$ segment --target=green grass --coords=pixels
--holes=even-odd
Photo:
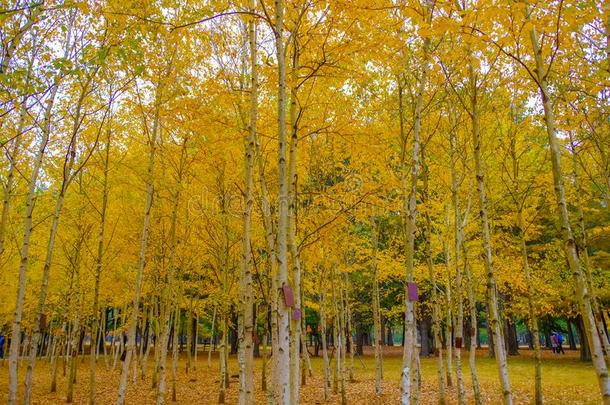
[[[597,380],[591,363],[578,361],[578,352],[566,351],[567,355],[555,355],[546,350],[543,354],[542,373],[545,403],[554,404],[596,404],[601,402]],[[531,351],[522,348],[519,356],[509,356],[509,369],[511,385],[514,395],[515,403],[520,404],[533,403],[534,393],[534,362]],[[485,403],[501,403],[501,394],[498,374],[495,359],[487,357],[487,349],[477,352],[476,365]],[[384,387],[388,393],[387,399],[392,403],[399,390],[399,382],[402,366],[402,361],[399,347],[386,348],[387,354],[384,359]],[[436,357],[421,358],[422,392],[422,403],[436,403],[438,396],[438,378]],[[367,351],[365,357],[354,359],[354,372],[358,385],[369,384],[374,388],[375,368],[374,360]],[[462,356],[464,382],[469,403],[472,402],[471,372],[468,363],[468,351],[463,351]],[[455,359],[453,363],[454,375],[454,387],[448,388],[447,394],[451,403],[456,403]],[[322,360],[314,357],[313,362],[314,373],[322,376]],[[444,363],[446,368],[446,358]]]

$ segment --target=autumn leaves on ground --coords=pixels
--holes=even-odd
[[[557,356],[546,350],[544,356],[545,389],[544,396],[548,404],[599,404],[594,372],[589,364],[579,361],[577,351],[567,351],[565,356]],[[374,379],[375,367],[372,348],[365,348],[364,356],[355,358],[353,368],[353,380],[347,383],[346,393],[348,404],[379,404],[388,405],[398,403],[399,391],[399,380],[402,351],[400,347],[385,347],[383,394],[378,397],[375,392]],[[185,372],[186,361],[184,353],[178,363],[176,390],[176,404],[216,404],[218,397],[218,358],[215,353],[212,357],[211,367],[208,368],[207,353],[200,353],[196,367]],[[532,404],[533,394],[532,388],[533,370],[532,352],[522,348],[522,355],[509,358],[510,371],[514,378],[515,404]],[[65,403],[66,377],[62,376],[62,366],[60,362],[57,392],[50,394],[50,372],[48,363],[43,361],[39,366],[40,372],[35,379],[33,404],[45,405]],[[487,350],[480,350],[477,355],[484,400],[486,404],[496,404],[501,402],[494,360],[487,357]],[[313,376],[306,379],[306,383],[301,390],[301,404],[323,404],[322,391],[322,363],[320,358],[313,358]],[[106,370],[100,357],[100,366],[98,374],[98,404],[115,404],[119,371]],[[434,358],[422,358],[422,371],[421,404],[438,404],[438,397]],[[129,386],[126,400],[127,404],[155,404],[156,392],[151,386],[150,369],[144,378],[139,377],[137,383]],[[88,360],[78,360],[77,382],[74,389],[74,403],[83,404],[88,402]],[[226,399],[228,404],[238,404],[238,383],[235,358],[230,358],[231,377]],[[255,386],[257,403],[266,403],[268,393],[261,391],[261,359],[255,359]],[[0,377],[0,394],[6,395],[6,365],[2,365]],[[341,404],[340,392],[333,393],[331,385],[330,404]],[[455,386],[449,390],[449,404],[456,404]],[[468,403],[473,403],[472,392],[467,389]],[[467,387],[471,383],[467,377]]]

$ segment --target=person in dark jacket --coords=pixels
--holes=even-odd
[[[561,333],[562,332],[557,332],[556,336],[557,338],[557,353],[565,354],[565,352],[562,346],[563,342],[563,337]]]

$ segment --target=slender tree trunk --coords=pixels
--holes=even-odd
[[[334,263],[331,268],[331,272],[330,276],[331,284],[332,308],[333,314],[332,332],[333,340],[333,353],[334,359],[332,389],[335,395],[339,393],[339,375],[341,356],[339,344],[340,334],[339,317],[339,313],[337,305],[336,282],[335,270],[336,270]]]
[[[421,348],[417,346],[414,352],[413,369],[413,384],[412,405],[418,405],[420,400],[421,388],[421,373],[420,352]]]
[[[521,248],[523,265],[527,287],[527,296],[530,325],[534,349],[535,369],[535,401],[536,405],[541,405],[543,402],[542,375],[540,342],[538,320],[534,306],[533,300],[534,294],[533,284],[529,265],[527,248],[526,244],[524,231],[525,227],[522,210],[519,208],[518,215],[519,231]]]
[[[156,304],[155,302],[156,298],[153,296],[149,309],[149,313],[148,317],[149,321],[148,328],[147,344],[144,352],[141,359],[140,364],[140,373],[142,381],[145,377],[147,368],[149,353],[151,349],[152,343],[151,335],[154,321],[155,321],[154,317]]]
[[[323,375],[324,373],[323,385],[324,401],[327,401],[329,398],[330,378],[329,365],[329,361],[326,336],[327,332],[326,321],[326,295],[324,287],[325,283],[323,274],[321,278],[320,309],[320,331],[322,343],[323,359]],[[321,268],[322,272],[324,272],[324,268]]]
[[[525,222],[523,216],[523,207],[527,196],[523,196],[523,201],[516,201],[517,217],[517,222],[523,269],[527,286],[527,299],[529,324],[534,352],[535,368],[535,401],[536,405],[543,405],[543,400],[541,355],[538,320],[533,299],[535,293],[529,265],[527,245],[525,235]],[[510,141],[510,152],[512,163],[512,174],[514,185],[514,193],[518,196],[519,186],[519,163],[516,148],[516,140],[514,134]],[[514,116],[513,108],[511,105],[511,115]]]
[[[19,274],[17,288],[17,295],[11,337],[11,344],[9,350],[9,371],[8,404],[15,405],[17,401],[17,378],[19,349],[21,333],[21,324],[23,313],[23,305],[25,296],[26,276],[29,258],[30,241],[33,225],[32,220],[37,182],[51,131],[53,106],[58,91],[60,78],[56,77],[49,94],[44,111],[43,121],[41,126],[42,138],[35,156],[28,184],[28,190],[26,195],[25,208],[24,234],[21,248]],[[72,30],[68,28],[65,41],[64,58],[68,57],[72,42],[71,38]],[[75,13],[71,13],[71,26],[73,21]]]
[[[73,335],[70,344],[70,349],[71,354],[69,364],[70,362],[69,375],[68,373],[66,396],[66,403],[73,403],[73,398],[74,384],[76,381],[77,366],[78,348],[78,344],[80,332],[80,325],[79,323],[80,319],[80,315],[78,311],[77,314],[74,327],[73,328],[77,333]]]
[[[178,343],[173,338],[173,326],[176,310],[174,307],[175,303],[173,299],[165,298],[166,302],[162,311],[162,330],[160,340],[160,344],[158,360],[158,380],[157,397],[156,399],[158,404],[165,402],[165,396],[167,384],[166,374],[167,372],[167,353],[169,349],[170,341],[173,348]]]
[[[79,349],[81,341],[81,315],[83,308],[83,295],[81,291],[81,284],[80,267],[82,258],[81,253],[86,237],[86,230],[82,229],[79,232],[79,238],[75,244],[73,256],[70,260],[73,273],[75,277],[77,305],[73,309],[76,315],[74,321],[73,332],[72,337],[69,350],[71,352],[70,365],[70,369],[68,377],[66,396],[66,403],[73,403],[73,386],[76,381],[77,365],[77,358],[79,353]]]
[[[300,113],[298,103],[298,95],[297,91],[299,62],[300,53],[298,37],[298,32],[291,32],[291,37],[293,45],[290,97],[290,118],[291,134],[289,148],[289,155],[288,178],[289,183],[288,198],[288,231],[287,242],[292,264],[290,277],[293,281],[294,286],[295,310],[303,312],[301,306],[301,266],[298,248],[296,243],[298,198],[297,179],[298,139],[298,122]],[[299,404],[299,386],[301,366],[300,352],[301,328],[301,320],[292,318],[290,325],[290,346],[291,404]]]
[[[211,329],[210,343],[208,351],[208,361],[207,359],[208,370],[211,366],[211,358],[213,346],[213,342],[215,337],[216,319],[217,309],[217,304],[215,304],[213,312],[212,322]]]
[[[301,385],[306,386],[306,381],[307,375],[308,373],[311,378],[313,375],[312,367],[309,352],[307,346],[307,341],[306,318],[306,310],[304,306],[305,302],[304,298],[304,289],[300,287],[301,295],[300,304],[301,302],[303,307],[301,310],[300,341],[302,353],[303,361],[302,359],[301,381]],[[347,290],[346,293],[347,296]]]
[[[220,385],[218,401],[219,405],[225,403],[226,395],[226,391],[228,387],[228,375],[227,354],[228,350],[227,345],[228,341],[228,337],[227,316],[223,312],[221,323],[221,337],[219,350],[220,370],[220,375],[219,379]],[[225,309],[222,310],[225,312]]]
[[[109,188],[108,181],[109,169],[109,165],[112,131],[109,125],[106,134],[106,141],[104,155],[104,170],[102,188],[102,204],[100,210],[100,221],[98,235],[97,255],[95,261],[95,281],[94,290],[93,311],[94,317],[93,324],[91,346],[97,348],[98,344],[97,335],[97,324],[96,320],[99,309],[100,278],[103,266],[105,239],[106,215],[108,202]],[[95,405],[96,389],[96,360],[94,356],[90,356],[89,400],[90,405]],[[103,326],[102,331],[106,330]]]
[[[146,254],[148,243],[150,220],[150,215],[152,206],[154,185],[153,184],[153,175],[157,137],[157,133],[159,129],[159,98],[157,94],[156,100],[155,113],[152,132],[149,142],[150,147],[147,171],[146,188],[146,199],[144,211],[144,217],[140,243],[140,248],[138,266],[131,318],[129,321],[129,332],[125,359],[123,363],[119,384],[117,400],[117,405],[123,405],[125,400],[130,363],[135,352],[136,344],[136,331],[139,309],[142,286],[143,273],[146,262]],[[160,92],[159,87],[156,92]]]
[[[458,403],[465,404],[465,395],[463,378],[461,354],[462,350],[464,331],[463,288],[463,279],[461,263],[462,244],[464,237],[463,225],[461,219],[458,184],[458,180],[456,166],[457,162],[456,149],[456,124],[453,109],[450,113],[451,118],[450,147],[451,173],[451,183],[452,203],[454,211],[454,243],[455,257],[457,317],[455,339],[455,343],[456,371],[458,387]],[[448,288],[450,291],[450,282]]]
[[[4,245],[6,237],[6,231],[8,219],[14,189],[16,165],[21,151],[22,140],[28,111],[27,106],[28,96],[24,95],[20,103],[18,122],[15,133],[15,138],[12,142],[12,146],[10,154],[8,155],[9,163],[8,173],[6,175],[6,181],[3,188],[4,197],[3,198],[2,211],[0,219],[0,259],[4,251]],[[34,61],[33,55],[28,62],[28,66],[25,83],[26,88],[30,85],[33,65]],[[36,42],[32,45],[36,48]]]
[[[68,152],[64,164],[64,179],[57,199],[48,241],[46,256],[43,268],[43,275],[35,319],[28,364],[25,383],[24,404],[29,405],[31,400],[32,380],[38,349],[38,345],[41,335],[40,325],[44,314],[45,304],[48,288],[48,284],[55,242],[59,225],[60,218],[66,193],[72,174],[71,172],[74,164],[75,149],[74,141],[74,137],[68,148]],[[79,112],[80,108],[76,110]]]
[[[222,294],[223,292],[221,307],[221,345],[219,350],[220,364],[220,386],[218,402],[223,404],[226,399],[226,391],[230,383],[228,370],[229,336],[228,318],[229,314],[229,283],[228,279],[230,252],[230,243],[228,215],[229,215],[226,194],[224,187],[224,176],[220,182],[222,187],[221,194],[221,209],[222,223],[224,235],[223,257],[222,268]]]
[[[258,110],[258,82],[256,26],[254,18],[250,18],[248,22],[248,38],[250,54],[250,121],[248,131],[248,136],[245,147],[245,207],[243,215],[243,234],[240,281],[240,303],[241,309],[239,319],[238,332],[240,345],[239,350],[240,392],[239,401],[240,405],[249,405],[254,403],[253,346],[254,322],[253,310],[252,271],[251,240],[251,218],[253,199],[253,176]],[[250,8],[254,13],[256,2],[252,1]]]
[[[349,368],[349,381],[354,383],[354,356],[355,350],[353,337],[351,309],[349,297],[349,286],[348,277],[346,273],[345,277],[346,281],[346,292],[347,330],[349,350],[350,359]]]
[[[445,298],[447,307],[445,314],[445,337],[447,353],[446,357],[447,365],[446,375],[447,379],[447,384],[449,387],[453,386],[453,343],[454,319],[453,310],[452,287],[452,277],[450,263],[451,261],[448,241],[443,237],[443,248],[444,262],[447,281],[445,291]],[[447,206],[445,206],[445,228],[449,229]]]
[[[578,220],[581,236],[580,240],[581,246],[579,252],[582,256],[582,260],[583,270],[586,280],[587,287],[591,297],[591,304],[597,330],[600,336],[601,343],[607,365],[610,364],[610,344],[606,330],[603,324],[603,317],[593,283],[588,252],[588,240],[583,208],[581,198],[577,198],[576,205],[577,206]],[[573,181],[578,196],[581,196],[585,193],[581,186],[577,169],[577,164],[578,150],[572,138],[572,134],[570,132],[570,142],[572,151],[573,165]]]
[[[347,405],[346,380],[346,354],[345,333],[346,329],[345,310],[344,287],[341,283],[341,279],[339,278],[340,287],[339,296],[339,310],[338,317],[339,315],[338,330],[338,354],[340,358],[340,383],[341,405]]]
[[[258,171],[258,177],[260,189],[261,208],[264,228],[266,245],[268,253],[268,257],[267,261],[269,276],[271,280],[271,302],[270,306],[271,310],[270,328],[272,347],[272,354],[278,353],[279,336],[278,329],[278,309],[280,295],[278,281],[277,235],[272,218],[271,205],[265,176],[263,156],[261,150],[260,142],[257,133],[255,132],[256,141],[255,145],[256,149],[256,160]],[[268,399],[270,404],[274,404],[276,396],[276,384],[269,384],[269,395]],[[277,365],[275,356],[273,356],[272,373],[272,380],[276,383],[278,380],[277,374],[279,371]]]
[[[432,309],[432,326],[435,348],[434,353],[437,358],[437,366],[439,389],[439,404],[446,404],[445,379],[443,363],[442,345],[441,336],[440,313],[436,280],[432,252],[432,224],[430,216],[427,211],[425,214],[426,227],[425,232],[426,239],[425,243],[426,253],[426,260],[428,271],[428,277],[431,283]],[[422,149],[422,160],[424,179],[423,178],[424,188],[423,193],[424,197],[422,203],[429,203],[429,170],[425,160],[424,152]],[[422,335],[422,349],[424,346],[424,339]],[[425,351],[423,355],[429,355]]]
[[[417,229],[416,219],[417,215],[417,185],[419,173],[420,140],[424,93],[426,88],[428,79],[430,38],[424,38],[422,59],[415,103],[413,133],[413,143],[410,184],[407,186],[406,159],[406,150],[404,129],[401,123],[401,141],[403,141],[403,173],[404,207],[407,214],[405,226],[405,234],[406,286],[414,281],[413,275],[415,247],[415,236]],[[401,404],[406,405],[410,404],[411,398],[412,363],[416,344],[414,302],[409,299],[408,289],[405,289],[405,302],[406,306],[405,317],[405,341],[403,353],[401,384]],[[425,13],[429,14],[424,18],[428,21],[432,18],[431,10],[426,7]],[[399,91],[399,97],[401,116],[402,121],[402,91]]]
[[[569,318],[567,320],[568,337],[569,347],[570,350],[577,350],[573,327],[573,319]]]
[[[122,312],[117,315],[117,314],[114,309],[113,312],[113,316],[114,320],[113,321],[112,342],[112,349],[111,354],[113,358],[112,370],[116,369],[116,365],[118,357],[118,354],[119,350],[116,350],[116,340],[117,326],[118,316],[120,316],[123,314]]]
[[[372,218],[371,225],[372,259],[373,281],[373,332],[375,337],[374,341],[375,353],[375,391],[377,396],[383,395],[383,362],[382,353],[383,337],[381,332],[380,319],[380,309],[378,275],[377,256],[378,243],[377,238],[377,223],[375,218]]]
[[[193,368],[194,372],[197,368],[198,356],[198,342],[199,332],[198,334],[199,328],[199,313],[198,310],[195,314],[194,333],[194,341]]]
[[[181,312],[179,304],[177,303],[175,312],[174,316],[173,335],[172,358],[172,401],[175,402],[177,401],[177,364],[179,355],[178,351],[179,332]]]
[[[284,47],[284,0],[275,0],[275,39],[278,69],[278,137],[279,141],[278,156],[278,191],[279,206],[277,247],[278,245],[278,288],[289,287],[288,280],[287,234],[289,226],[288,217],[288,194],[289,188],[286,164],[287,137],[286,132],[286,69]],[[289,405],[291,400],[290,377],[290,308],[286,306],[285,299],[278,299],[277,311],[278,343],[277,351],[273,353],[275,374],[277,379],[275,383],[279,390],[278,404]]]
[[[141,322],[140,335],[139,357],[138,361],[134,361],[134,372],[137,377],[137,373],[138,367],[141,372],[141,367],[143,360],[145,352],[145,335],[147,330],[147,326],[149,322],[148,316],[149,314],[149,307],[152,305],[143,302],[142,306],[143,318]]]
[[[596,327],[591,300],[591,294],[584,279],[580,261],[570,222],[563,181],[560,146],[557,139],[552,101],[548,90],[547,77],[547,68],[544,64],[536,30],[535,28],[530,28],[530,35],[536,67],[537,82],[542,100],[546,127],[549,140],[555,191],[560,213],[565,250],[573,278],[588,343],[591,350],[592,359],[604,404],[610,404],[610,380],[599,332]],[[529,7],[527,7],[526,14],[529,21]]]
[[[176,268],[176,252],[178,243],[177,228],[177,224],[181,201],[183,178],[186,170],[187,160],[188,142],[189,138],[186,135],[182,141],[180,159],[177,168],[175,189],[173,194],[172,209],[172,213],[170,219],[169,242],[169,257],[167,267],[168,268],[166,285],[163,291],[162,301],[166,306],[162,322],[163,328],[161,340],[162,344],[161,348],[159,366],[159,382],[157,394],[157,405],[163,404],[165,400],[166,378],[167,344],[169,338],[171,327],[171,306],[171,302],[176,300],[175,286]],[[172,344],[176,345],[175,340]]]
[[[192,359],[192,348],[193,350],[192,343],[192,297],[190,300],[189,310],[186,313],[186,339],[187,359],[185,369],[186,374],[188,374],[191,367]]]
[[[481,154],[481,144],[479,124],[478,92],[479,88],[473,66],[471,61],[469,69],[471,88],[471,105],[472,131],[476,176],[483,240],[484,265],[487,276],[487,291],[489,314],[489,323],[494,342],[494,352],[501,384],[504,404],[509,405],[513,403],[508,370],[508,366],[499,317],[496,280],[494,272],[490,230],[487,209],[487,199],[484,180],[484,172]]]
[[[56,355],[58,343],[57,341],[60,340],[59,344],[61,344],[61,338],[53,336],[52,346],[51,347],[50,357],[51,379],[50,392],[56,392],[57,380],[57,355]]]
[[[477,331],[478,321],[475,296],[472,276],[468,259],[468,253],[465,241],[462,241],[461,250],[463,251],[464,263],[464,274],[466,279],[469,310],[470,312],[470,340],[469,363],[475,403],[477,405],[482,405],[483,403],[476,364],[476,350],[478,346]],[[464,226],[466,221],[463,221]]]

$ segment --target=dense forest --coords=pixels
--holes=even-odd
[[[554,346],[560,330],[597,381],[593,401],[610,404],[608,324],[610,313],[610,2],[593,0],[0,0],[0,175],[2,199],[0,230],[0,390],[11,405],[38,403],[35,392],[56,392],[58,379],[66,380],[62,398],[73,403],[75,384],[82,388],[88,403],[137,403],[127,392],[139,386],[152,387],[155,402],[182,401],[175,387],[186,382],[177,369],[211,368],[207,403],[315,403],[302,392],[314,380],[317,401],[358,402],[349,385],[362,378],[388,403],[494,403],[486,393],[491,389],[504,404],[517,403],[509,357],[530,351],[529,404],[545,402],[545,349]],[[383,373],[387,346],[400,346],[399,377],[391,383]],[[491,382],[480,382],[477,349],[496,364]],[[374,372],[357,376],[368,346]],[[433,359],[434,374],[423,378],[424,359]],[[424,399],[422,383],[436,388]],[[36,389],[43,373],[49,385]]]

